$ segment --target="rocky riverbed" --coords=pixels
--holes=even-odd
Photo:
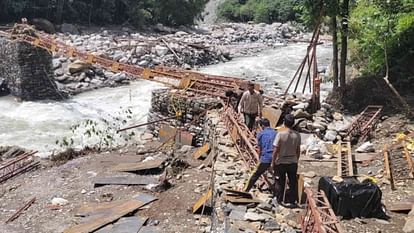
[[[59,42],[73,46],[81,51],[86,51],[96,55],[123,63],[152,68],[159,65],[178,67],[189,69],[230,61],[233,57],[251,56],[263,50],[285,45],[290,41],[297,41],[306,40],[308,35],[302,32],[296,27],[289,24],[274,23],[270,24],[238,24],[232,23],[196,28],[184,28],[180,31],[158,25],[157,32],[137,32],[127,28],[119,30],[86,31],[82,34],[58,33],[52,36]],[[53,59],[53,66],[55,81],[60,89],[71,94],[76,94],[81,92],[106,86],[115,86],[125,84],[133,78],[125,74],[106,71],[98,67],[91,66],[84,62],[56,54]]]

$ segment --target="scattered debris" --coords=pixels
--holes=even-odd
[[[104,209],[99,210],[100,213],[93,213],[90,215],[95,215],[96,217],[84,223],[65,230],[64,233],[85,233],[92,232],[112,222],[113,222],[145,205],[157,199],[149,195],[144,194],[140,194],[131,200],[127,201],[123,201],[116,205],[110,208]]]
[[[19,217],[22,213],[24,211],[30,207],[36,200],[36,197],[34,197],[29,201],[12,215],[12,216],[5,221],[5,223],[8,223],[13,221]]]

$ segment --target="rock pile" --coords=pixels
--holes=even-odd
[[[80,61],[73,58],[59,57],[55,57],[52,62],[54,71],[54,77],[56,84],[60,90],[62,90],[70,94],[77,94],[86,91],[103,87],[111,87],[118,86],[124,84],[128,84],[130,77],[123,73],[114,73],[110,71],[105,71],[102,69],[91,65],[85,62]]]
[[[159,131],[161,124],[166,124],[175,127],[182,127],[193,135],[193,144],[196,146],[202,146],[206,138],[208,138],[208,131],[206,131],[204,126],[205,120],[205,115],[203,115],[206,111],[219,105],[219,101],[217,99],[209,97],[196,97],[189,93],[184,93],[180,91],[167,89],[159,89],[152,92],[151,107],[148,116],[148,122],[162,119],[170,117],[175,117],[177,112],[180,112],[181,117],[154,124],[148,126],[148,129],[152,131],[155,136],[158,136]]]
[[[43,49],[35,48],[27,44],[18,42],[12,42],[8,40],[0,38],[0,60],[3,60],[0,64],[0,79],[5,79],[11,94],[23,100],[63,99],[64,95],[58,90],[53,78],[51,63],[51,55]]]
[[[332,106],[326,103],[321,103],[321,109],[311,115],[310,111],[310,95],[293,94],[284,98],[281,94],[267,101],[267,105],[277,109],[281,109],[285,113],[291,113],[295,118],[295,129],[304,133],[314,133],[322,139],[326,141],[330,141],[343,140],[350,125],[352,118],[345,116],[338,112],[336,112]]]

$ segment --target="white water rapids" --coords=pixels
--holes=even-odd
[[[16,145],[25,148],[39,151],[39,155],[43,157],[50,155],[54,151],[60,151],[63,147],[55,144],[56,140],[60,140],[64,137],[72,137],[71,126],[78,124],[87,119],[99,122],[102,117],[108,120],[106,124],[119,125],[116,119],[125,117],[124,111],[129,108],[132,112],[131,117],[124,125],[130,125],[146,122],[146,115],[150,108],[152,90],[162,87],[162,85],[146,81],[135,81],[131,85],[112,88],[105,88],[80,94],[66,101],[58,102],[16,102],[12,96],[0,97],[0,146]],[[202,71],[208,73],[250,78],[258,76],[270,83],[278,82],[280,86],[284,89],[294,74],[305,54],[307,44],[294,44],[264,52],[252,57],[237,58],[227,63],[223,63],[202,68]],[[332,49],[321,44],[318,48],[318,60],[320,69],[329,66]],[[83,130],[81,134],[76,135],[74,146],[78,148],[83,146],[99,143],[96,139],[87,138]],[[119,140],[116,144],[122,144],[124,140]],[[145,129],[140,128],[137,134]],[[322,90],[328,86],[323,85]],[[138,140],[138,136],[133,140]]]

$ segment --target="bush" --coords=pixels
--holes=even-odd
[[[245,1],[233,0],[227,0],[220,6],[219,15],[220,17],[227,20],[239,22],[245,22],[253,20],[257,23],[261,23],[284,22],[296,19],[295,14],[294,5],[295,7],[294,1],[288,0],[249,0]]]
[[[409,91],[414,89],[414,70],[410,64],[414,59],[414,4],[407,0],[397,0],[388,2],[384,0],[374,0],[374,5],[372,0],[361,0],[352,11],[350,23],[350,38],[351,62],[362,68],[363,75],[376,75],[381,77],[385,75],[385,47],[387,51],[390,75],[390,80],[402,91]]]

